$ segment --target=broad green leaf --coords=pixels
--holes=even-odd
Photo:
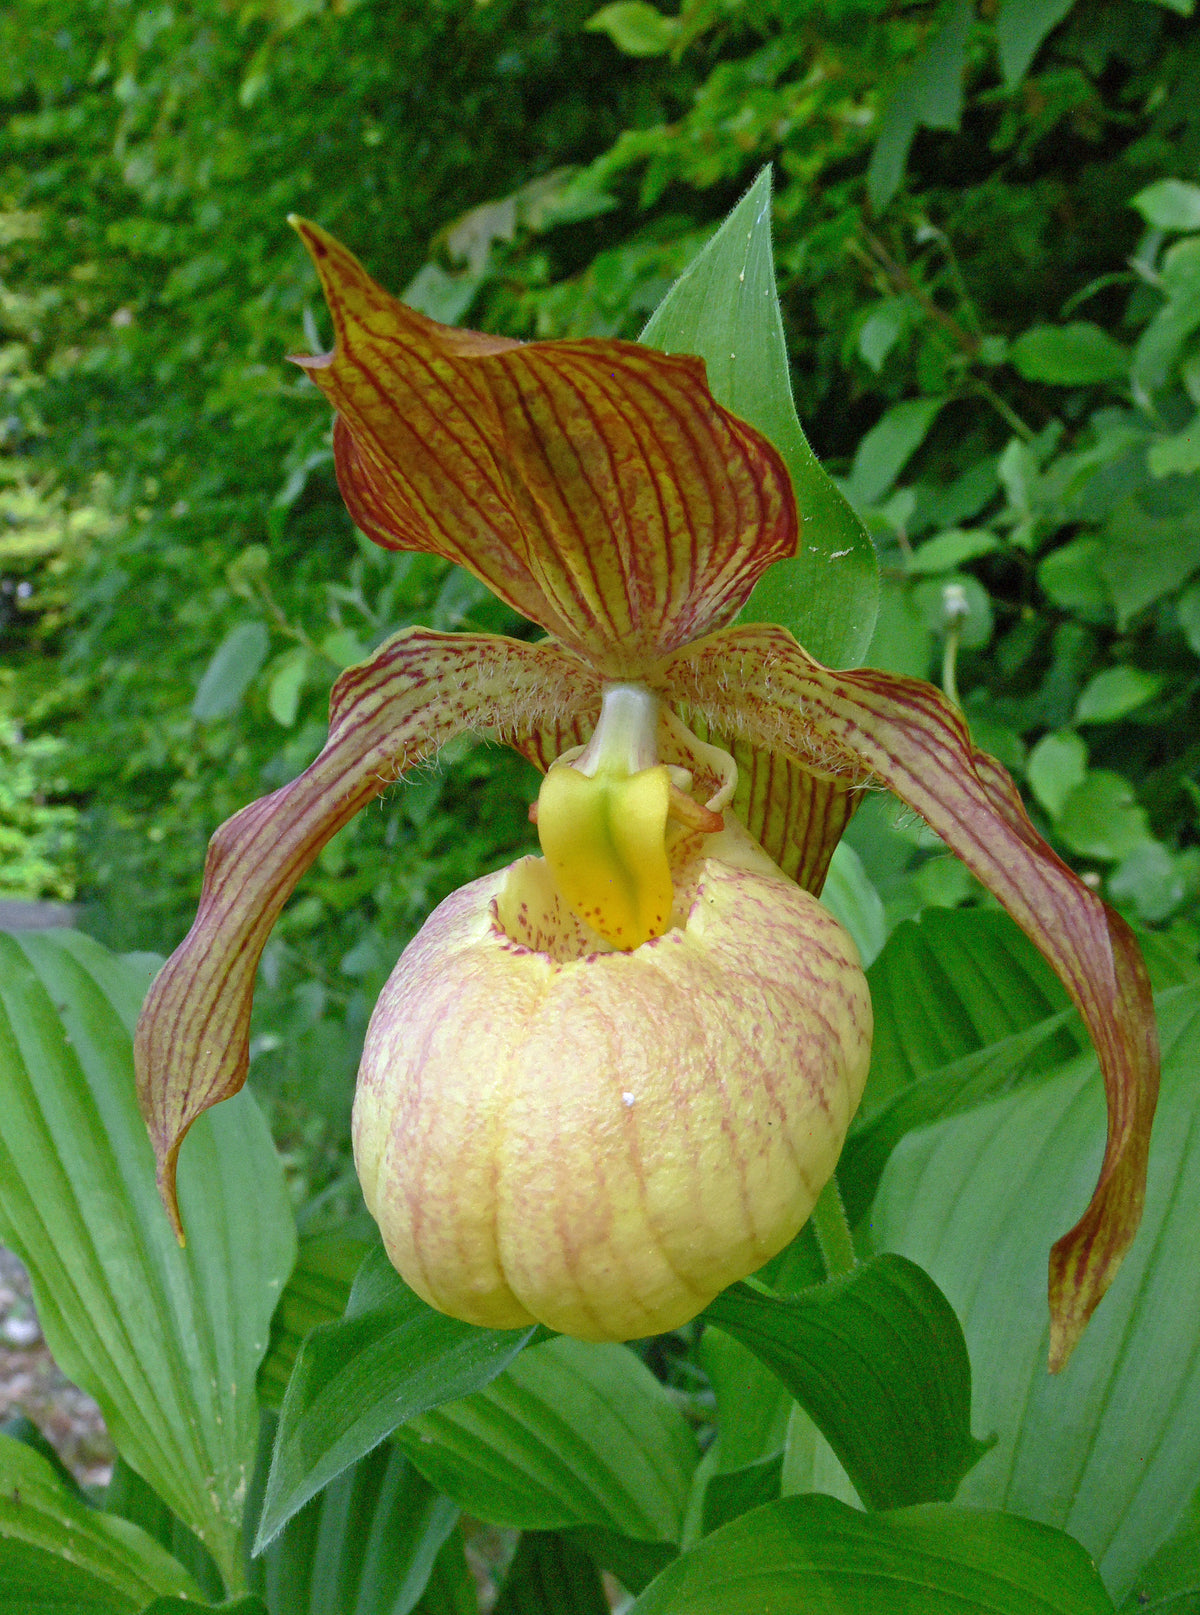
[[[256,1546],[260,1552],[308,1499],[377,1445],[399,1425],[439,1403],[470,1393],[500,1373],[528,1342],[535,1330],[503,1331],[477,1329],[433,1310],[409,1289],[391,1267],[381,1247],[371,1252],[358,1273],[344,1319],[317,1327],[303,1344],[284,1398]]]
[[[478,272],[470,269],[451,274],[435,262],[426,262],[404,289],[400,298],[405,304],[444,324],[461,325],[486,277],[486,272],[482,267]]]
[[[417,1615],[479,1615],[479,1602],[475,1579],[466,1557],[462,1529],[455,1528],[436,1558],[426,1591],[416,1607]]]
[[[939,396],[907,399],[892,406],[860,442],[855,454],[846,491],[855,504],[868,506],[877,503],[924,440],[947,398]]]
[[[1005,85],[1010,90],[1023,79],[1042,42],[1072,9],[1075,0],[1003,0],[995,19],[1001,69]]]
[[[1200,1615],[1200,1520],[1192,1509],[1191,1515],[1136,1574],[1129,1592],[1120,1608],[1120,1615]]]
[[[1053,820],[1058,818],[1070,793],[1083,782],[1087,772],[1088,750],[1082,738],[1069,729],[1043,735],[1029,755],[1027,773],[1029,784],[1038,802]]]
[[[1093,676],[1081,692],[1076,706],[1075,723],[1105,723],[1117,721],[1155,697],[1161,690],[1165,681],[1165,675],[1147,672],[1126,664],[1105,669]]]
[[[1127,854],[1108,878],[1108,891],[1115,901],[1133,903],[1140,919],[1152,924],[1166,920],[1200,885],[1200,849],[1191,846],[1178,855],[1157,841],[1146,841]]]
[[[999,1441],[962,1482],[960,1502],[1008,1509],[1069,1530],[1095,1556],[1110,1591],[1119,1599],[1129,1591],[1138,1568],[1184,1517],[1200,1471],[1200,1288],[1191,1282],[1200,1214],[1200,1130],[1196,1125],[1195,1081],[1200,1058],[1200,988],[1182,985],[1158,996],[1164,1082],[1151,1146],[1145,1212],[1137,1239],[1066,1369],[1057,1378],[1047,1375],[1046,1259],[1050,1245],[1086,1204],[1106,1132],[1103,1092],[1094,1054],[1082,1055],[1055,1078],[905,1138],[884,1174],[871,1225],[877,1243],[926,1264],[962,1319],[974,1366],[973,1417],[978,1428],[996,1432]]]
[[[1187,236],[1173,245],[1163,256],[1160,271],[1160,282],[1167,299],[1145,328],[1135,347],[1132,372],[1135,383],[1150,394],[1165,385],[1172,368],[1188,339],[1200,324],[1200,236]]]
[[[626,1536],[655,1541],[678,1541],[697,1453],[694,1436],[663,1388],[629,1349],[557,1337],[526,1351],[484,1389],[408,1421],[395,1437],[425,1476],[472,1515],[493,1523],[531,1531],[592,1524]]]
[[[670,50],[679,37],[680,27],[679,19],[665,15],[645,0],[614,0],[587,20],[583,27],[591,31],[606,33],[620,51],[632,57],[649,57],[664,54]]]
[[[735,1470],[720,1470],[709,1477],[704,1491],[702,1521],[703,1534],[708,1534],[753,1508],[775,1500],[779,1496],[783,1457],[782,1450]]]
[[[288,1382],[303,1342],[317,1327],[340,1320],[346,1309],[355,1275],[375,1241],[341,1230],[301,1241],[295,1263],[272,1320],[269,1347],[259,1372],[259,1393],[264,1405],[277,1412],[282,1404]]]
[[[575,1541],[560,1533],[527,1532],[521,1538],[494,1607],[493,1615],[609,1615],[610,1605],[594,1561]]]
[[[1194,510],[1178,517],[1151,516],[1131,497],[1115,508],[1105,526],[1097,566],[1116,606],[1119,627],[1123,630],[1141,610],[1166,595],[1171,593],[1200,568],[1200,516]]]
[[[73,1604],[135,1615],[155,1595],[199,1596],[192,1578],[153,1538],[128,1521],[91,1507],[66,1487],[47,1460],[22,1442],[0,1434],[0,1611],[5,1615],[28,1615],[41,1604],[59,1609],[53,1598],[69,1588]]]
[[[284,653],[276,665],[268,687],[267,704],[272,717],[284,728],[293,727],[296,721],[301,693],[311,670],[311,655],[305,646],[298,646]]]
[[[1157,438],[1149,446],[1146,457],[1148,469],[1153,477],[1160,478],[1176,475],[1187,475],[1200,471],[1200,415],[1194,416],[1186,427],[1174,434]]]
[[[1177,616],[1186,641],[1195,655],[1200,658],[1200,583],[1191,586],[1179,599],[1177,607]]]
[[[1129,353],[1100,327],[1089,322],[1073,322],[1063,326],[1037,326],[1023,333],[1012,342],[1009,352],[1011,361],[1019,374],[1027,380],[1056,385],[1087,385],[1123,379],[1129,370]]]
[[[576,1527],[569,1532],[570,1537],[587,1551],[596,1563],[612,1573],[628,1591],[636,1595],[644,1589],[662,1569],[679,1554],[674,1543],[650,1542],[629,1537],[597,1527]]]
[[[917,678],[925,678],[929,672],[935,639],[913,607],[909,589],[894,577],[882,579],[879,612],[873,637],[866,659],[868,666]]]
[[[848,1218],[854,1226],[867,1213],[891,1151],[908,1132],[1000,1096],[1053,1066],[1078,1024],[1076,1013],[1071,1007],[975,1051],[917,1079],[899,1091],[848,1137],[838,1164],[838,1180]]]
[[[881,214],[893,198],[903,178],[908,152],[918,128],[957,129],[963,105],[963,74],[966,62],[966,45],[974,14],[973,0],[957,0],[950,15],[940,27],[932,30],[880,116],[878,132],[867,171],[867,190],[872,210]]]
[[[697,1351],[699,1362],[707,1376],[716,1401],[717,1467],[719,1471],[739,1469],[779,1450],[785,1441],[792,1396],[777,1375],[734,1337],[713,1324],[704,1329]]]
[[[1058,834],[1071,849],[1082,856],[1107,860],[1123,859],[1136,848],[1150,841],[1151,836],[1146,812],[1138,802],[1132,784],[1122,776],[1107,770],[1090,770],[1083,781],[1066,797],[1057,825]]]
[[[856,1127],[861,1127],[907,1085],[1046,1019],[1069,1006],[1067,993],[1041,955],[1006,915],[986,910],[951,911],[931,909],[897,927],[868,974],[875,1019],[871,1069]],[[1071,1055],[1082,1045],[1082,1030],[1076,1038],[1067,1033],[1046,1052],[1047,1067]]]
[[[229,716],[240,706],[246,691],[266,660],[269,648],[269,636],[265,625],[256,620],[235,625],[221,642],[214,653],[198,685],[191,709],[194,719],[209,720]]]
[[[251,1584],[273,1612],[300,1615],[409,1615],[424,1595],[436,1560],[458,1520],[458,1509],[448,1498],[438,1495],[395,1447],[385,1443],[340,1475],[295,1515],[262,1556],[252,1562]]]
[[[97,1399],[118,1449],[201,1539],[233,1588],[241,1580],[239,1530],[259,1432],[255,1377],[267,1344],[270,1318],[295,1254],[294,1228],[280,1165],[258,1110],[247,1093],[213,1111],[182,1152],[181,1197],[190,1243],[179,1249],[158,1200],[151,1149],[134,1093],[130,1034],[146,984],[146,968],[121,961],[78,932],[0,936],[0,1234],[27,1265],[46,1340],[63,1372]]]
[[[859,1509],[864,1505],[830,1446],[808,1414],[793,1401],[787,1429],[780,1480],[780,1493],[785,1496],[817,1492],[835,1497]]]
[[[861,357],[876,373],[880,372],[885,361],[895,344],[921,316],[918,304],[911,298],[904,295],[882,299],[864,321],[858,333],[858,350]]]
[[[908,562],[908,571],[915,574],[935,574],[953,570],[968,561],[993,552],[998,548],[998,539],[986,529],[966,529],[954,528],[940,533],[917,546]]]
[[[1155,228],[1167,231],[1189,231],[1200,230],[1200,185],[1173,178],[1165,178],[1146,186],[1133,197],[1130,205],[1138,210],[1147,223]]]
[[[95,1615],[136,1615],[140,1606],[107,1585],[89,1569],[73,1564],[62,1556],[17,1540],[0,1542],[0,1612],[4,1615]]]
[[[119,1456],[103,1496],[103,1506],[107,1512],[121,1517],[146,1532],[191,1574],[202,1595],[216,1602],[220,1601],[223,1589],[222,1579],[214,1561],[197,1537],[167,1506],[155,1491]]]
[[[10,1411],[0,1424],[0,1435],[14,1440],[28,1447],[47,1462],[57,1478],[67,1491],[83,1502],[88,1500],[82,1488],[52,1443],[40,1428],[23,1413]]]
[[[1037,576],[1040,587],[1053,603],[1089,622],[1103,623],[1111,620],[1113,603],[1102,567],[1104,548],[1103,541],[1089,533],[1051,551],[1038,565]]]
[[[945,1615],[1112,1615],[1112,1604],[1081,1546],[1064,1534],[1014,1516],[937,1504],[867,1515],[828,1496],[791,1496],[739,1517],[668,1567],[636,1602],[629,1615],[777,1615]]]
[[[705,359],[710,389],[720,403],[763,432],[776,448],[789,469],[801,517],[801,541],[798,555],[771,568],[756,586],[738,621],[775,621],[785,625],[815,658],[835,667],[857,665],[870,642],[878,601],[878,571],[873,546],[857,515],[821,467],[804,436],[793,404],[783,327],[775,281],[771,239],[771,180],[769,166],[664,298],[642,333],[641,341],[662,351],[698,354]]]
[[[215,1615],[262,1615],[275,1615],[257,1596],[252,1595],[218,1603],[200,1603],[172,1598],[157,1598],[142,1611],[140,1615]],[[73,1607],[70,1615],[78,1615]]]
[[[970,1436],[970,1366],[958,1322],[936,1285],[916,1265],[877,1256],[843,1276],[786,1298],[743,1283],[729,1287],[701,1315],[730,1333],[774,1371],[821,1430],[864,1501],[873,1509],[952,1498],[964,1473],[985,1449]]]

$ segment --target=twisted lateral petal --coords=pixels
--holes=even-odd
[[[975,749],[961,715],[935,688],[923,682],[868,670],[836,674],[815,663],[783,629],[763,625],[718,633],[680,653],[664,667],[659,684],[664,693],[703,714],[715,733],[730,732],[804,762],[822,776],[842,775],[858,785],[870,774],[921,816],[999,900],[1058,972],[1082,1015],[1098,1052],[1108,1101],[1108,1140],[1098,1181],[1085,1215],[1053,1248],[1050,1261],[1051,1369],[1063,1367],[1134,1237],[1142,1212],[1148,1146],[1158,1087],[1158,1043],[1149,981],[1136,943],[1126,924],[1082,883],[1033,829],[1011,780],[998,762]]]
[[[545,722],[554,728],[576,710],[593,710],[598,702],[597,682],[578,659],[553,644],[535,645],[492,636],[442,634],[418,628],[394,636],[367,661],[344,672],[333,688],[328,742],[311,766],[289,785],[247,806],[218,829],[210,844],[199,910],[190,932],[156,978],[142,1011],[134,1043],[139,1099],[156,1151],[160,1192],[177,1233],[182,1237],[175,1188],[176,1159],[183,1137],[200,1113],[243,1086],[248,1062],[248,1034],[255,970],[267,937],[296,882],[327,843],[363,806],[457,733],[473,729],[525,740]]]
[[[754,430],[720,407],[708,392],[703,361],[615,341],[536,342],[525,345],[441,326],[387,296],[343,247],[313,224],[295,221],[315,261],[334,321],[337,345],[331,354],[298,360],[339,413],[335,450],[339,481],[355,521],[378,543],[445,555],[474,572],[496,593],[613,678],[637,674],[650,662],[733,618],[767,565],[796,552],[798,521],[789,475],[775,449]]]

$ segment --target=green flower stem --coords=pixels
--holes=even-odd
[[[947,631],[943,655],[942,674],[942,688],[947,697],[953,704],[961,709],[961,703],[958,691],[956,673],[957,655],[960,639],[960,628],[955,625]]]
[[[828,1277],[833,1277],[853,1270],[856,1260],[851,1233],[835,1176],[830,1179],[816,1201],[811,1218],[812,1224]]]

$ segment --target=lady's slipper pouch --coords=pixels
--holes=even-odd
[[[538,809],[541,836],[569,867],[556,879],[555,859],[529,858],[458,891],[440,906],[405,953],[378,1002],[367,1037],[354,1111],[355,1156],[364,1193],[398,1271],[432,1304],[468,1321],[500,1328],[540,1322],[584,1339],[621,1340],[667,1330],[689,1319],[730,1282],[756,1269],[796,1234],[833,1169],[865,1080],[872,1033],[870,1003],[854,945],[836,920],[767,858],[733,819],[713,834],[683,831],[671,871],[662,849],[668,815],[651,814],[659,846],[612,849],[643,803],[616,804],[610,827],[596,827],[586,801],[607,788],[565,764],[548,773]],[[654,930],[629,950],[614,945],[579,917],[581,909],[611,932],[630,931],[656,893],[655,850],[667,878]],[[617,701],[641,705],[652,725],[656,703],[646,691],[610,685],[597,737]],[[648,767],[615,783],[651,787],[659,784]],[[559,805],[558,781],[583,787]],[[548,836],[548,806],[565,815]]]
[[[516,747],[545,773],[535,813],[543,853],[468,885],[441,904],[403,955],[370,1021],[354,1110],[354,1151],[365,1195],[399,1271],[430,1303],[475,1323],[514,1328],[533,1319],[587,1339],[625,1339],[676,1326],[789,1241],[832,1172],[867,1074],[872,1013],[853,943],[817,900],[833,850],[865,788],[884,785],[926,820],[1007,908],[1063,978],[1097,1046],[1109,1101],[1109,1141],[1091,1205],[1051,1252],[1052,1367],[1064,1363],[1137,1229],[1157,1082],[1157,1049],[1148,982],[1133,936],[1037,836],[1004,769],[973,746],[959,713],[931,685],[870,670],[836,673],[815,663],[782,627],[730,624],[767,566],[797,552],[800,524],[788,472],[770,443],[711,398],[702,361],[614,341],[520,343],[442,327],[389,298],[331,236],[299,222],[322,279],[337,333],[333,353],[299,360],[337,410],[333,445],[341,490],[358,527],[383,546],[436,553],[463,565],[550,636],[541,642],[406,629],[335,684],[327,745],[298,779],[236,815],[213,836],[197,922],[151,988],[136,1037],[140,1097],[159,1159],[160,1188],[178,1228],[174,1163],[190,1122],[245,1081],[253,974],[268,932],[300,875],[352,814],[453,735],[470,729]]]

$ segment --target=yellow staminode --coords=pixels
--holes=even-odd
[[[671,770],[657,760],[656,735],[659,702],[653,693],[635,684],[614,683],[605,687],[600,718],[591,740],[575,754],[567,753],[548,771],[538,798],[537,825],[543,851],[564,900],[580,919],[613,947],[628,951],[668,929],[673,903],[673,888],[667,852],[667,824],[672,792]]]
[[[613,946],[626,951],[667,930],[673,903],[673,888],[666,850],[666,832],[670,792],[669,768],[661,764],[624,776],[603,769],[591,778],[570,765],[558,765],[549,771],[539,796],[538,829],[543,850],[565,902],[588,925]]]

